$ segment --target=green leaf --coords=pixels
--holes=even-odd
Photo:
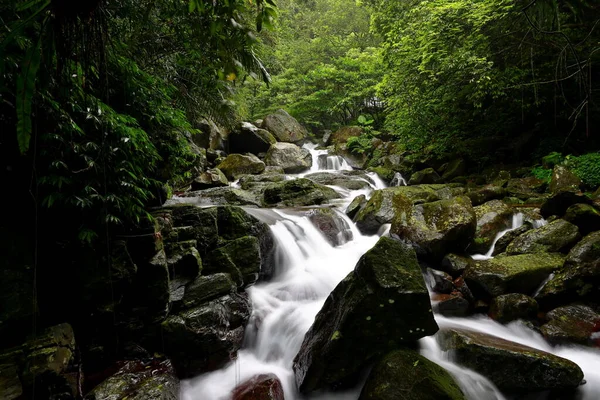
[[[29,48],[26,55],[21,73],[17,79],[16,107],[17,115],[17,137],[19,149],[22,154],[26,153],[29,147],[32,129],[31,110],[32,100],[35,89],[35,83],[41,59],[41,37],[35,45]]]

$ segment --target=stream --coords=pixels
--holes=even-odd
[[[275,269],[272,279],[267,282],[261,282],[247,289],[253,309],[245,334],[244,345],[237,359],[224,368],[182,382],[181,398],[185,400],[229,400],[233,389],[239,384],[259,374],[273,373],[281,380],[286,400],[357,400],[364,382],[359,382],[355,389],[342,393],[321,393],[306,397],[298,394],[292,368],[293,360],[299,350],[305,335],[328,296],[338,283],[353,270],[360,257],[374,245],[382,235],[387,235],[390,226],[383,226],[377,235],[369,236],[362,235],[351,220],[344,214],[344,210],[354,197],[360,194],[370,195],[373,190],[387,187],[375,173],[367,173],[370,190],[351,191],[333,186],[344,199],[333,202],[334,210],[347,224],[352,238],[340,246],[331,246],[306,215],[306,209],[267,209],[245,208],[247,212],[269,225],[277,245]],[[551,346],[539,334],[518,322],[502,325],[484,316],[465,318],[451,318],[435,315],[439,328],[455,327],[483,332],[555,354],[573,361],[583,369],[587,383],[580,387],[581,400],[600,400],[600,351],[580,346]],[[505,398],[492,383],[481,375],[457,365],[440,349],[433,336],[419,340],[422,355],[447,369],[454,377],[469,400],[500,400]],[[306,144],[313,158],[313,168],[308,172],[287,177],[293,179],[316,171],[334,173],[353,170],[342,157],[328,155],[326,150],[317,150],[315,145]],[[510,228],[498,234],[491,249],[485,255],[473,255],[477,259],[492,258],[494,243],[507,232],[522,225],[522,216],[516,214]],[[399,175],[394,179],[393,185],[406,185],[406,181]]]

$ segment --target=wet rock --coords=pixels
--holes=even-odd
[[[430,184],[436,184],[442,182],[442,179],[433,168],[426,168],[426,169],[413,173],[410,178],[408,182],[409,185]]]
[[[230,154],[216,167],[223,172],[228,179],[233,180],[237,179],[243,175],[250,174],[261,174],[265,169],[265,163],[263,162],[254,155],[250,154],[246,155],[236,154]]]
[[[447,294],[453,291],[453,282],[452,277],[448,274],[442,271],[437,270],[430,268],[426,268],[426,279],[428,280],[429,286],[434,292],[443,294]]]
[[[188,278],[190,280],[196,277],[202,269],[202,262],[200,254],[196,248],[197,242],[196,240],[189,240],[165,244],[165,252],[168,256],[167,259],[167,263],[171,279],[174,279],[180,277]]]
[[[585,345],[592,343],[592,334],[600,331],[600,315],[590,307],[583,305],[573,305],[556,308],[545,315],[548,322],[541,327],[541,332],[548,341],[554,344],[564,344],[575,343]]]
[[[356,216],[361,209],[367,204],[367,200],[365,195],[358,195],[360,196],[356,196],[348,206],[345,212],[348,217],[352,219]]]
[[[578,227],[562,219],[558,219],[538,228],[530,230],[519,236],[510,243],[506,250],[507,254],[517,254],[546,252],[567,252],[580,238]]]
[[[353,237],[349,224],[334,211],[329,208],[312,209],[307,215],[309,219],[312,223],[323,235],[332,246],[338,246],[346,243],[351,240]]]
[[[315,183],[308,179],[300,178],[273,184],[264,191],[263,197],[263,201],[266,206],[295,206],[318,205],[326,203],[331,200],[341,197],[335,190]]]
[[[333,388],[353,385],[361,368],[375,357],[407,343],[413,343],[418,339],[433,333],[438,329],[431,311],[429,297],[414,251],[408,247],[384,236],[360,259],[355,268],[334,290],[328,298],[305,337],[300,350],[294,361],[294,370],[299,390],[303,393],[325,388]]]
[[[555,307],[577,301],[596,301],[600,296],[600,232],[595,232],[586,236],[575,246],[571,250],[568,255],[563,268],[558,271],[551,280],[548,281],[536,296],[536,300],[545,308]]]
[[[234,205],[241,206],[248,205],[260,207],[260,201],[259,196],[251,192],[231,187],[218,187],[197,191],[184,193],[180,197],[186,198],[185,203],[201,206],[228,205]]]
[[[448,273],[454,277],[460,276],[464,271],[472,260],[470,257],[458,255],[453,253],[445,255],[442,260],[440,269]]]
[[[530,222],[524,222],[522,226],[516,229],[507,232],[497,241],[493,251],[492,256],[496,256],[499,254],[506,252],[507,247],[518,237],[534,228]]]
[[[284,400],[284,392],[280,381],[276,375],[272,374],[265,374],[261,375],[258,375],[245,382],[242,383],[235,388],[232,393],[232,400]]]
[[[415,247],[418,255],[422,258],[438,262],[449,252],[463,252],[472,241],[476,228],[476,217],[470,201],[467,197],[457,197],[450,200],[443,200],[413,206],[410,212],[402,211],[395,213],[390,232]]]
[[[577,387],[583,379],[583,372],[576,364],[570,361],[548,353],[482,333],[452,329],[439,331],[437,338],[438,342],[443,350],[450,351],[451,357],[462,365],[476,371],[489,379],[501,390],[507,392],[522,392],[529,393],[536,391],[568,389]]]
[[[287,142],[300,144],[305,140],[308,135],[308,131],[294,118],[285,111],[280,109],[274,113],[267,116],[263,119],[262,128],[268,131],[280,142]]]
[[[474,239],[469,249],[471,253],[486,253],[491,246],[497,234],[502,231],[510,227],[511,223],[511,217],[513,213],[512,209],[502,201],[498,200],[492,200],[481,205],[474,207],[475,214],[477,219],[477,225]]]
[[[146,339],[148,348],[165,353],[172,360],[179,377],[192,377],[202,373],[220,368],[237,357],[237,351],[241,348],[245,330],[250,314],[250,303],[246,294],[232,294],[213,300],[198,307],[185,310],[170,316],[162,323],[156,333]]]
[[[507,293],[520,293],[530,295],[544,282],[552,272],[561,268],[565,259],[563,255],[555,253],[540,253],[536,254],[526,254],[511,256],[505,256],[501,255],[492,259],[481,261],[475,261],[468,266],[463,276],[469,287],[477,297],[488,299]]]
[[[205,272],[212,273],[224,272],[229,274],[233,280],[240,288],[254,283],[258,278],[262,262],[260,250],[260,244],[258,239],[253,236],[247,236],[229,241],[222,246],[214,250],[208,254],[205,260]]]
[[[136,259],[137,273],[125,301],[128,309],[136,311],[132,314],[132,318],[148,323],[160,321],[167,315],[171,296],[170,277],[165,250],[159,250],[150,260]]]
[[[246,122],[242,122],[229,136],[229,152],[232,153],[241,153],[239,154],[250,153],[256,155],[267,152],[272,144],[276,143],[276,139],[271,133],[264,129],[261,129],[250,123]]]
[[[363,128],[356,126],[345,126],[332,133],[329,140],[330,143],[335,145],[338,144],[345,144],[349,138],[353,137],[357,137],[361,136],[363,132]]]
[[[213,121],[207,120],[201,120],[196,128],[199,130],[199,134],[192,135],[192,140],[198,147],[213,150],[225,150],[225,146],[227,141],[227,135],[225,131],[217,126]]]
[[[235,293],[237,289],[236,283],[231,279],[231,275],[227,273],[218,273],[204,276],[199,276],[185,287],[184,293],[180,302],[175,305],[177,309],[190,309],[201,305],[206,302],[210,301],[225,295]]]
[[[573,172],[564,166],[560,165],[555,165],[553,169],[551,180],[549,187],[550,192],[555,193],[566,190],[575,192],[579,191],[582,184],[581,179],[576,176]]]
[[[225,175],[217,168],[211,169],[201,173],[201,174],[192,181],[191,188],[192,191],[202,190],[215,187],[219,187],[228,186],[228,181]]]
[[[585,235],[591,232],[600,230],[600,212],[593,206],[586,204],[574,204],[568,208],[564,217],[565,220],[570,222],[578,227],[581,234]]]
[[[527,177],[525,178],[516,178],[508,180],[507,187],[507,192],[509,196],[518,198],[524,200],[535,196],[544,192],[548,184],[543,180],[533,177]]]
[[[489,312],[489,317],[502,323],[507,323],[519,319],[531,319],[536,318],[539,307],[536,301],[531,297],[522,294],[514,293],[501,295],[494,298],[492,301]]]
[[[159,360],[155,359],[150,361],[130,361],[123,363],[114,375],[111,376],[93,389],[92,391],[85,396],[84,400],[110,400],[117,399],[140,400],[177,400],[179,397],[179,381],[169,360]]]
[[[381,225],[392,222],[396,215],[410,213],[412,202],[406,197],[394,188],[375,191],[364,207],[358,212],[354,219],[359,230],[364,234],[376,234]]]
[[[461,294],[463,298],[469,302],[469,304],[473,304],[476,302],[475,298],[472,293],[462,276],[460,276],[454,280],[454,288],[455,286],[457,292]]]
[[[319,172],[307,175],[304,177],[318,183],[324,185],[329,185],[338,186],[350,190],[358,190],[370,188],[369,181],[365,176],[350,175],[346,175],[340,172],[333,173],[325,172]]]
[[[460,293],[453,293],[451,294],[437,294],[432,297],[432,304],[433,310],[437,313],[447,317],[464,317],[469,314],[470,304]]]
[[[312,166],[312,157],[309,150],[299,147],[291,143],[274,143],[269,149],[265,158],[265,164],[268,166],[272,166],[281,167],[288,174],[299,173],[308,169]]]
[[[364,169],[369,161],[367,154],[363,153],[355,153],[351,151],[348,147],[346,143],[340,143],[335,145],[334,151],[329,154],[342,156],[348,163],[352,168],[359,169]]]
[[[239,183],[242,189],[249,191],[258,197],[262,196],[262,194],[266,188],[270,187],[272,183],[276,183],[285,181],[286,177],[283,172],[280,173],[268,173],[266,172],[260,175],[245,175],[239,179]]]
[[[581,193],[567,190],[561,190],[551,196],[552,197],[547,198],[541,206],[540,211],[541,215],[545,218],[555,215],[560,216],[564,215],[569,207],[575,204],[591,204],[591,201],[588,197]]]
[[[388,354],[373,367],[358,400],[396,400],[400,399],[411,400],[463,400],[465,397],[453,378],[446,370],[424,357],[414,350],[402,349]]]
[[[493,184],[489,184],[480,188],[471,189],[466,193],[472,203],[474,207],[485,203],[489,201],[497,199],[501,199],[506,196],[507,192],[506,189],[499,185]]]

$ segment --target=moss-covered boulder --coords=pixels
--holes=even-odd
[[[308,135],[308,131],[294,118],[285,111],[280,109],[264,118],[261,127],[269,132],[280,142],[286,142],[300,144],[305,140]]]
[[[259,159],[255,155],[249,154],[244,155],[240,154],[230,154],[216,167],[223,172],[228,179],[235,180],[243,175],[250,174],[261,174],[265,169],[265,163]]]
[[[463,196],[448,200],[443,200],[413,206],[410,212],[395,212],[390,232],[415,247],[418,255],[423,258],[434,261],[441,261],[445,254],[452,252],[463,252],[472,241],[476,228],[476,216],[469,199]]]
[[[506,249],[507,254],[517,254],[547,252],[568,252],[573,245],[581,238],[578,227],[562,219],[558,219],[538,228],[530,230],[517,237]]]
[[[195,191],[207,189],[215,187],[219,187],[228,186],[228,182],[227,178],[223,172],[217,168],[213,168],[203,172],[192,181],[191,186],[191,190]]]
[[[545,218],[555,215],[560,217],[564,215],[568,208],[575,204],[591,204],[592,202],[590,198],[579,192],[575,192],[570,190],[560,190],[544,200],[544,201],[540,208],[540,213]]]
[[[226,273],[215,273],[215,274],[199,276],[191,282],[184,286],[179,299],[172,304],[175,311],[189,309],[200,306],[202,304],[226,295],[235,293],[237,290],[237,285],[232,279],[230,274]]]
[[[230,133],[228,137],[229,149],[229,153],[240,153],[238,154],[251,153],[257,155],[261,153],[266,153],[272,144],[276,143],[277,141],[273,135],[265,129],[261,129],[250,123],[246,122],[242,122],[239,126]]]
[[[458,363],[478,372],[489,379],[502,391],[516,393],[529,393],[537,391],[569,389],[576,388],[583,379],[583,371],[573,362],[551,354],[493,336],[482,333],[452,329],[439,331],[437,338],[438,342],[443,350],[450,352],[450,356]]]
[[[568,208],[564,216],[564,219],[570,222],[578,227],[581,234],[586,235],[591,232],[600,230],[600,211],[591,205],[585,204],[574,204]]]
[[[367,200],[365,195],[363,193],[362,195],[356,196],[351,202],[348,206],[345,211],[346,215],[350,218],[353,219],[363,207],[367,204]]]
[[[547,186],[546,181],[533,177],[527,177],[523,178],[517,178],[509,179],[506,187],[508,196],[515,197],[520,199],[525,200],[529,198],[534,197],[544,192]]]
[[[209,253],[205,259],[205,267],[204,269],[206,273],[229,273],[234,282],[240,287],[247,286],[257,281],[262,263],[259,239],[253,236],[245,236],[227,242],[223,245]]]
[[[169,271],[171,280],[178,278],[187,278],[190,280],[194,279],[202,271],[202,260],[200,254],[196,248],[197,244],[197,240],[185,240],[187,241],[167,242],[165,244],[165,253],[167,256],[167,264]]]
[[[297,206],[318,205],[326,203],[341,196],[336,191],[328,187],[316,183],[308,179],[302,178],[277,183],[274,183],[266,189],[263,194],[263,202],[265,206]]]
[[[473,261],[470,257],[456,254],[454,253],[450,253],[445,255],[440,264],[440,269],[448,273],[454,277],[457,277],[463,274],[464,271],[471,262]]]
[[[572,191],[576,192],[580,190],[582,183],[581,179],[574,174],[571,170],[566,167],[562,165],[555,165],[553,169],[550,183],[549,187],[550,193],[556,193],[563,190]]]
[[[268,166],[282,167],[285,173],[299,173],[309,169],[312,165],[312,157],[309,150],[299,147],[292,143],[276,143],[271,145],[265,157],[265,164]]]
[[[309,211],[306,215],[314,226],[320,231],[328,242],[333,246],[338,246],[346,243],[352,239],[353,235],[349,225],[344,219],[331,208],[318,208]]]
[[[389,188],[375,191],[364,207],[357,213],[354,219],[359,230],[365,234],[375,234],[383,224],[392,222],[396,215],[409,214],[412,206],[412,201],[394,188]]]
[[[171,359],[180,377],[191,377],[202,373],[220,368],[237,356],[237,352],[242,346],[244,335],[244,331],[250,315],[250,302],[245,294],[236,293],[219,298],[194,308],[184,310],[170,316],[157,327],[155,332],[149,333],[144,339],[146,348],[151,351],[163,352]]]
[[[575,246],[571,250],[568,255],[563,268],[558,271],[544,286],[535,297],[543,308],[551,308],[577,301],[597,301],[600,296],[600,232],[595,232],[586,236]]]
[[[561,268],[566,256],[556,253],[538,253],[536,254],[524,254],[512,256],[501,255],[495,258],[471,263],[464,272],[464,278],[469,287],[477,297],[488,299],[508,293],[520,293],[530,295],[546,280],[551,273]]]
[[[101,383],[85,396],[84,400],[108,400],[117,399],[140,400],[177,400],[179,397],[179,381],[169,360],[164,360],[154,359],[149,361],[129,361],[122,363],[114,374]]]
[[[547,313],[546,318],[548,321],[540,328],[541,332],[550,343],[557,344],[568,344],[573,343],[585,345],[592,344],[592,335],[600,331],[600,315],[595,310],[588,306],[582,305],[571,305],[557,308]]]
[[[409,185],[430,184],[436,184],[442,182],[442,178],[438,174],[433,168],[426,168],[426,169],[418,171],[412,174],[408,182]]]
[[[360,259],[355,268],[331,293],[305,337],[300,350],[294,361],[295,376],[300,392],[305,393],[320,389],[354,385],[361,369],[375,357],[408,343],[413,343],[421,337],[433,334],[437,328],[432,312],[428,293],[414,252],[411,248],[384,236]]]
[[[231,205],[238,206],[243,206],[247,205],[252,206],[260,206],[260,196],[250,191],[242,190],[229,186],[227,187],[217,187],[198,191],[186,192],[179,197],[184,198],[179,200],[174,204],[182,203],[185,204],[191,204],[199,206]]]
[[[496,242],[492,256],[496,256],[502,253],[505,253],[507,248],[516,238],[533,229],[533,225],[529,222],[525,221],[522,226],[516,229],[507,232],[501,237]]]
[[[497,199],[501,199],[505,197],[507,193],[505,188],[501,186],[494,184],[488,184],[488,185],[481,187],[470,188],[467,193],[467,195],[470,199],[473,205],[476,206],[483,204],[486,202]]]
[[[363,128],[358,126],[345,126],[332,133],[329,139],[329,143],[336,145],[337,144],[345,144],[349,138],[353,137],[357,137],[361,136],[363,132]]]
[[[536,301],[531,297],[523,294],[515,293],[511,293],[509,294],[501,295],[494,298],[491,303],[489,313],[489,317],[502,323],[507,323],[519,319],[532,319],[536,318],[539,307]]]
[[[232,392],[231,400],[284,400],[284,395],[283,388],[279,379],[275,374],[263,374],[255,376],[248,380],[238,385]]]
[[[469,314],[470,304],[468,300],[464,298],[460,292],[454,292],[449,294],[436,294],[432,296],[432,306],[434,311],[438,314],[448,317],[464,317]]]
[[[464,400],[465,396],[452,377],[446,370],[421,355],[417,351],[408,349],[392,351],[376,363],[371,371],[358,400]]]
[[[366,175],[345,174],[342,172],[329,173],[331,172],[318,172],[312,174],[306,175],[305,178],[309,179],[319,184],[326,185],[331,185],[341,187],[350,190],[358,190],[370,188],[369,179]]]
[[[486,253],[491,246],[498,233],[510,227],[511,223],[511,217],[513,213],[512,208],[507,205],[501,200],[492,200],[481,205],[474,207],[475,214],[477,219],[477,225],[475,235],[472,243],[469,249],[470,253]]]

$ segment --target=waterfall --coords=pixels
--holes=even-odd
[[[489,250],[484,254],[475,254],[470,257],[475,260],[487,260],[493,258],[493,254],[495,249],[496,244],[500,238],[501,238],[506,234],[511,231],[515,230],[519,228],[523,225],[523,213],[517,213],[512,216],[512,222],[511,227],[498,233],[495,237]]]
[[[407,186],[407,182],[399,172],[396,172],[394,175],[393,179],[391,180],[390,185],[391,187],[406,186]]]

